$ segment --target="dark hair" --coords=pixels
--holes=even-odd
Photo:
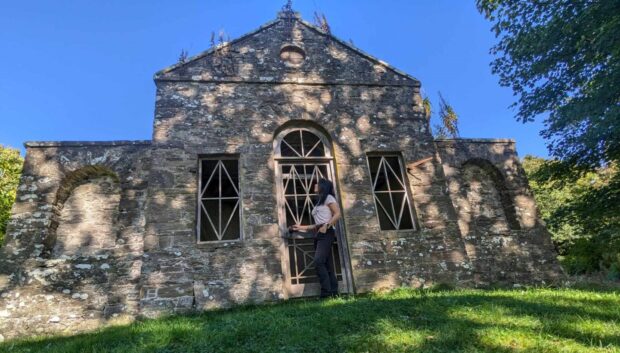
[[[316,206],[323,205],[328,195],[333,195],[331,196],[335,197],[334,187],[331,181],[321,178],[318,182],[318,192],[317,199],[315,205]]]

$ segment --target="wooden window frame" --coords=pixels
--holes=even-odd
[[[366,152],[366,162],[369,173],[370,185],[370,189],[372,194],[375,207],[375,217],[376,215],[380,231],[415,231],[419,230],[416,214],[414,208],[413,198],[411,194],[408,180],[402,154],[399,152]],[[401,214],[396,226],[392,220],[388,217],[388,219],[396,229],[383,229],[381,226],[381,220],[379,214],[379,206],[386,214],[388,213],[382,205],[377,202],[375,187],[376,180],[372,180],[372,170],[370,166],[370,158],[384,158],[387,157],[396,157],[398,161],[400,169],[400,175],[405,193],[405,201],[408,205],[412,228],[398,229],[402,221],[402,217],[404,210],[401,210]],[[388,191],[383,191],[390,194],[390,195],[395,192],[390,189],[388,181]]]
[[[324,133],[313,127],[298,127],[282,130],[274,140],[274,158],[277,160],[333,160],[330,141],[327,138]],[[324,156],[310,156],[310,151],[304,155],[299,154],[296,156],[282,156],[282,144],[288,144],[284,140],[285,137],[292,133],[297,132],[301,133],[305,131],[309,132],[318,138],[317,146],[319,142],[323,145]],[[317,147],[316,145],[310,149],[313,150]],[[289,148],[294,149],[289,144]]]
[[[230,243],[240,242],[244,239],[243,224],[243,212],[242,201],[243,197],[241,185],[241,175],[240,156],[237,154],[202,154],[198,156],[197,190],[196,235],[197,244],[207,244]],[[216,234],[219,240],[201,240],[201,228],[203,201],[205,198],[202,197],[206,185],[202,185],[203,165],[203,161],[217,161],[220,163],[225,160],[237,162],[238,181],[237,185],[234,185],[237,193],[237,197],[226,197],[208,198],[212,200],[233,199],[237,199],[236,211],[239,219],[239,234],[237,238],[233,239],[221,239],[223,235]],[[223,169],[228,175],[228,172],[222,164]],[[228,221],[229,226],[233,216],[233,215]],[[221,218],[221,204],[219,214]],[[220,225],[221,220],[218,223],[218,230]],[[210,219],[211,225],[215,228]],[[225,227],[224,234],[226,229]]]

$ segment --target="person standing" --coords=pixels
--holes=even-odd
[[[332,247],[335,240],[335,225],[342,215],[335,197],[334,188],[332,182],[326,179],[320,179],[318,183],[314,185],[314,191],[317,195],[314,208],[312,214],[315,224],[311,225],[301,225],[297,224],[292,227],[294,231],[315,231],[316,235],[314,242],[315,250],[314,263],[319,279],[321,288],[320,297],[324,298],[338,295],[338,282],[334,270],[334,261],[332,253]]]

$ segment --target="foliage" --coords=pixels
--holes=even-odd
[[[620,0],[592,1],[551,0],[547,1],[493,0],[476,0],[478,9],[491,21],[498,41],[490,52],[496,56],[492,64],[492,71],[499,76],[501,85],[511,87],[518,100],[512,105],[517,108],[517,119],[525,123],[543,115],[545,127],[540,134],[547,140],[550,153],[561,161],[546,161],[530,157],[525,159],[524,164],[542,214],[563,258],[563,263],[570,272],[581,273],[604,270],[612,277],[620,277],[620,166],[620,30]]]
[[[18,150],[6,147],[0,146],[0,247],[3,243],[3,240],[5,233],[12,206],[14,202],[23,164],[23,160]]]
[[[429,97],[428,96],[424,96],[422,104],[425,112],[425,115],[426,119],[430,121],[432,114],[432,104]]]
[[[517,119],[524,122],[531,121],[541,114],[548,115],[544,122],[545,128],[540,134],[547,139],[552,155],[571,164],[595,168],[620,159],[620,56],[620,0],[588,1],[555,0],[541,1],[498,0],[476,0],[478,10],[494,23],[493,29],[499,41],[490,52],[497,56],[492,63],[492,71],[500,77],[500,85],[511,87],[518,100],[512,105],[518,108]]]
[[[604,270],[610,277],[618,279],[620,267],[620,173],[616,165],[598,169],[594,171],[582,171],[562,162],[526,156],[523,161],[523,165],[534,193],[542,218],[546,223],[558,248],[566,269],[571,273],[584,273]]]
[[[182,49],[177,62],[182,64],[187,62],[188,56],[188,52],[186,50]]]
[[[314,25],[319,28],[324,32],[330,34],[331,34],[331,28],[324,13],[320,13],[315,11],[314,14]]]
[[[211,48],[221,48],[225,43],[230,42],[230,35],[228,35],[224,29],[220,29],[218,32],[217,37],[217,43],[216,40],[216,35],[214,31],[211,32],[210,40],[210,44]]]
[[[439,108],[440,108],[439,115],[442,123],[440,129],[442,132],[442,134],[455,138],[459,136],[458,123],[458,117],[452,106],[444,99],[439,91],[439,99],[440,97]]]
[[[436,138],[455,138],[459,137],[458,122],[458,116],[453,108],[444,98],[440,91],[438,92],[439,98],[439,110],[437,118],[440,121],[433,126],[433,133]],[[430,121],[433,114],[432,104],[428,96],[424,96],[422,103],[425,113],[426,118]]]
[[[620,350],[620,294],[616,291],[599,291],[567,289],[543,289],[486,291],[476,290],[441,291],[423,291],[403,288],[387,293],[326,300],[297,300],[273,305],[251,306],[187,316],[179,316],[141,321],[128,325],[109,327],[94,333],[67,337],[52,337],[0,343],[0,351],[61,353],[80,352],[236,352],[468,352],[615,352]]]

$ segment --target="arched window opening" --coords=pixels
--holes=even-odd
[[[115,247],[117,235],[117,223],[121,191],[118,179],[115,173],[102,166],[88,166],[68,174],[63,180],[57,193],[50,229],[50,233],[46,240],[46,249],[48,254],[54,257],[65,255],[91,255]]]
[[[276,139],[276,157],[291,158],[310,158],[331,157],[330,149],[328,147],[329,143],[325,137],[317,130],[309,128],[298,128],[294,129],[290,129],[280,133]]]
[[[520,226],[517,217],[512,197],[506,185],[506,181],[500,171],[492,164],[488,161],[483,159],[470,159],[462,165],[462,175],[467,187],[468,197],[469,201],[475,205],[471,211],[481,213],[477,216],[489,219],[495,217],[505,219],[507,228],[513,230],[519,230]]]

